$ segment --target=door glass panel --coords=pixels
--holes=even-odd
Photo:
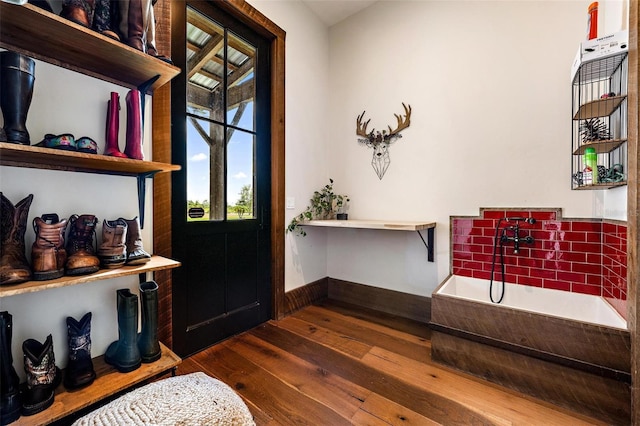
[[[228,215],[228,219],[250,219],[255,218],[254,186],[255,164],[255,137],[252,133],[231,129],[228,134],[229,138],[227,157],[227,169]]]
[[[255,120],[254,116],[255,78],[254,68],[255,48],[229,31],[228,36],[227,84],[228,88],[227,95],[227,121],[231,126],[240,127],[246,130],[254,130],[254,124]]]
[[[210,220],[223,220],[225,207],[224,198],[224,129],[222,125],[193,117],[187,117],[187,217],[187,221]]]
[[[187,72],[188,76],[187,95],[187,216],[188,221],[217,221],[255,218],[254,184],[255,180],[255,119],[254,115],[255,81],[254,72],[256,48],[206,16],[188,7],[187,12]]]

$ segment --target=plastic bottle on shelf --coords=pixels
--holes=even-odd
[[[583,171],[583,180],[585,185],[598,184],[597,156],[595,148],[589,147],[585,149],[584,159],[585,167]]]
[[[592,2],[588,8],[588,21],[587,40],[591,40],[597,38],[598,28],[598,2]]]

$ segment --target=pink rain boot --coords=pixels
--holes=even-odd
[[[108,102],[108,106],[106,128],[106,141],[104,155],[106,155],[123,158],[127,158],[127,156],[119,150],[118,138],[119,128],[119,112],[120,108],[119,99],[119,94],[116,92],[111,92],[111,98]]]
[[[142,104],[145,95],[136,89],[131,89],[126,96],[127,112],[127,119],[126,140],[125,153],[129,158],[143,160],[144,158],[142,149],[143,137],[143,113]]]

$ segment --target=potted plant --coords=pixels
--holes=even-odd
[[[310,205],[301,213],[293,218],[287,227],[286,232],[293,232],[299,235],[305,236],[306,232],[298,225],[306,220],[323,219],[333,219],[337,212],[346,215],[345,211],[349,200],[348,195],[335,194],[333,190],[333,180],[330,178],[330,182],[318,191],[314,191],[313,196],[310,200]]]

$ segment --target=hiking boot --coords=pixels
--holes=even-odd
[[[128,226],[126,242],[127,254],[126,265],[136,265],[143,264],[149,261],[152,256],[144,250],[140,232],[140,227],[137,216],[133,220],[120,219],[126,222]]]
[[[102,243],[98,250],[98,256],[103,267],[108,268],[115,268],[123,266],[126,260],[126,242],[128,225],[124,219],[118,219],[111,221],[103,220],[102,239]]]
[[[66,249],[68,257],[66,264],[66,275],[82,275],[94,273],[98,271],[100,266],[100,259],[95,255],[94,241],[93,239],[98,219],[93,215],[79,215],[74,214],[69,219],[69,225],[70,229]]]
[[[64,276],[64,270],[67,258],[67,254],[64,245],[64,238],[67,222],[66,218],[60,221],[57,214],[46,214],[41,217],[34,218],[33,225],[36,237],[32,247],[32,258],[33,280],[49,280],[58,278]]]

